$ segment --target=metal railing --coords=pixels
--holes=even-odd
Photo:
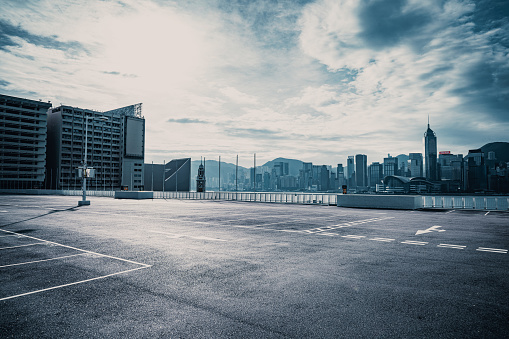
[[[230,192],[226,191],[222,192],[164,192],[154,191],[154,198],[175,199],[204,200],[221,200],[234,201],[257,202],[277,203],[296,204],[336,205],[337,198],[337,193],[313,193],[291,192]]]
[[[229,192],[225,191],[219,192],[169,192],[153,191],[153,199],[176,199],[199,200],[218,200],[275,203],[298,204],[331,205],[337,205],[337,193],[313,193],[291,192]],[[9,194],[57,195],[76,196],[82,195],[82,190],[49,190],[13,189],[2,189],[0,193]],[[114,197],[115,191],[87,190],[87,196]]]
[[[167,192],[153,191],[153,199],[172,199],[195,200],[217,200],[272,203],[297,204],[326,205],[337,205],[337,193],[315,193],[293,192],[230,192],[226,191],[218,192]],[[509,211],[509,196],[438,196],[421,196],[422,200],[422,208],[458,209],[471,210],[502,211]],[[72,196],[82,196],[82,190],[48,190],[26,189],[0,189],[0,193],[5,194],[57,195]],[[116,191],[91,190],[87,190],[87,196],[110,197],[114,197]]]
[[[509,210],[509,197],[505,196],[433,196],[423,196],[423,208],[433,208],[477,210],[499,210],[504,211]]]

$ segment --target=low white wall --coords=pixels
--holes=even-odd
[[[153,199],[153,192],[151,191],[115,191],[114,199]]]
[[[452,209],[496,211],[505,211],[509,210],[509,196],[441,196],[397,195],[373,195],[347,194],[347,195],[337,195],[337,206],[346,207],[369,208],[404,209],[420,209],[424,208],[435,209]]]
[[[344,194],[337,196],[337,206],[344,207],[367,208],[394,209],[407,209],[412,210],[422,208],[423,206],[422,196],[389,195],[380,195],[358,194]]]

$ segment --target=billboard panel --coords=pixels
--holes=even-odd
[[[143,158],[144,156],[144,120],[128,117],[126,117],[125,136],[125,155],[127,156]]]

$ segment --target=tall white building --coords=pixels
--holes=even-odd
[[[142,190],[144,186],[145,121],[141,111],[142,107],[141,103],[105,112],[101,112],[69,106],[62,106],[52,109],[48,114],[48,141],[47,182],[52,188],[61,189],[81,189],[82,182],[75,170],[83,164],[85,149],[85,130],[88,130],[87,137],[87,166],[95,168],[95,177],[87,181],[87,188],[98,190],[117,190],[127,186],[128,190]]]

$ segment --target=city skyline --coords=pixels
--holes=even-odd
[[[438,141],[438,150],[464,154],[489,142],[506,141],[509,128],[509,70],[507,38],[509,30],[508,4],[490,1],[446,1],[441,5],[430,1],[359,2],[325,1],[282,2],[255,1],[248,4],[222,1],[164,2],[105,1],[74,4],[63,1],[30,1],[5,3],[0,18],[0,93],[52,102],[54,107],[61,104],[102,111],[143,101],[147,130],[145,163],[186,157],[215,159],[219,156],[232,164],[239,153],[239,164],[249,168],[255,152],[260,164],[280,156],[321,164],[345,164],[349,155],[366,154],[368,163],[379,162],[388,154],[424,153],[423,139],[428,115]]]

